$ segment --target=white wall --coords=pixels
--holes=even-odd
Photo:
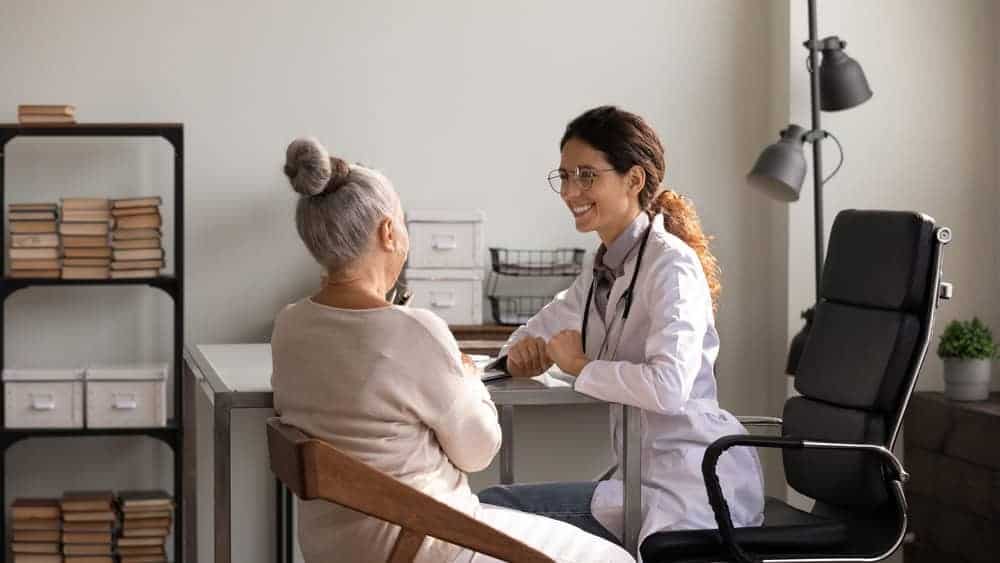
[[[788,97],[774,35],[789,15],[781,2],[635,1],[615,5],[594,1],[473,3],[349,2],[64,2],[6,2],[0,8],[0,65],[9,86],[0,91],[0,119],[13,121],[18,102],[75,103],[80,121],[182,121],[186,129],[187,343],[258,341],[268,334],[275,310],[314,288],[318,272],[295,235],[291,212],[295,198],[280,174],[285,144],[297,135],[316,134],[337,154],[382,168],[395,182],[406,207],[481,208],[488,214],[487,243],[515,247],[594,246],[595,239],[575,233],[566,210],[545,185],[544,176],[558,162],[557,141],[567,120],[590,106],[613,102],[646,116],[662,135],[668,151],[667,184],[695,199],[723,268],[723,301],[718,323],[724,344],[718,368],[722,402],[736,413],[775,413],[780,405],[787,317],[784,287],[797,279],[786,272],[787,209],[745,189],[742,178],[760,149],[782,125],[773,104]],[[170,341],[148,346],[151,337],[169,338],[165,309],[143,294],[51,292],[8,307],[7,347],[21,362],[73,363],[87,360],[93,351],[109,358],[165,359]],[[103,142],[97,151],[71,143],[41,144],[34,141],[14,144],[6,158],[12,201],[76,194],[159,193],[169,186],[169,152],[156,143],[134,149]],[[528,411],[518,422],[521,479],[588,479],[608,459],[604,411],[591,409],[579,412]],[[117,451],[129,454],[128,476],[143,470],[145,449],[100,439],[65,455],[51,443],[30,444],[7,475],[12,494],[53,491],[72,486],[121,486],[103,474],[100,460]],[[266,514],[234,533],[249,548],[269,539],[261,531]],[[35,480],[30,466],[67,466],[72,460],[77,470]],[[169,456],[156,460],[148,481],[169,485]],[[267,479],[256,486],[242,483],[233,498],[260,498]],[[210,537],[210,522],[203,511],[199,525],[203,545]],[[474,478],[476,486],[495,481],[494,469]],[[88,308],[89,320],[77,320],[76,307]],[[89,172],[69,176],[80,165]],[[258,553],[271,555],[269,542]]]

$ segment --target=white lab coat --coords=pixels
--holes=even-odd
[[[747,432],[734,416],[719,407],[713,366],[719,352],[719,337],[715,328],[710,293],[702,267],[694,250],[664,229],[662,216],[656,215],[635,285],[632,308],[622,333],[623,294],[630,283],[638,253],[638,244],[624,264],[624,273],[612,286],[604,320],[593,305],[588,323],[587,355],[592,360],[575,380],[575,390],[611,403],[622,403],[642,408],[641,462],[643,513],[640,541],[656,531],[717,528],[700,469],[705,447],[720,436]],[[764,500],[762,472],[755,450],[748,448],[732,448],[722,456],[717,469],[736,527],[762,524]],[[548,339],[561,330],[581,330],[583,310],[594,273],[586,271],[565,291],[511,335],[508,345],[528,335]],[[618,478],[599,483],[591,504],[593,516],[621,539],[622,533],[622,483]],[[611,437],[617,460],[622,457],[621,409],[611,408]],[[608,347],[599,358],[606,333],[608,337]]]

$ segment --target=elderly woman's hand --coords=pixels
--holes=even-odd
[[[546,344],[544,339],[536,337],[526,337],[516,341],[507,351],[507,370],[513,377],[532,377],[542,374],[554,364],[546,352]]]
[[[547,354],[563,372],[575,376],[579,375],[589,361],[583,349],[581,332],[574,330],[565,330],[556,334],[547,344]]]

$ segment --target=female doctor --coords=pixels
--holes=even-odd
[[[641,408],[642,520],[640,540],[657,531],[716,527],[700,470],[705,447],[722,435],[746,433],[740,422],[718,405],[713,366],[719,352],[719,338],[713,322],[720,288],[718,268],[690,201],[660,187],[666,170],[662,145],[655,132],[640,116],[607,105],[590,110],[570,122],[562,138],[560,167],[548,175],[552,188],[560,194],[580,232],[596,232],[601,242],[595,257],[593,272],[585,272],[567,289],[511,335],[506,347],[508,371],[515,377],[535,377],[554,365],[575,378],[574,389],[604,401]],[[569,522],[591,533],[622,544],[623,491],[620,479],[597,482],[529,484],[491,487],[478,494],[483,503],[522,510]],[[735,526],[759,526],[763,520],[763,482],[758,458],[752,448],[734,448],[723,455],[717,469]],[[611,435],[616,458],[620,460],[622,443],[620,408],[611,410]]]

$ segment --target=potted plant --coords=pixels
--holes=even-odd
[[[937,352],[944,362],[945,396],[950,399],[960,401],[988,400],[990,390],[991,368],[991,360],[997,356],[998,347],[993,340],[991,330],[976,317],[969,321],[953,321],[947,325],[941,336]]]

